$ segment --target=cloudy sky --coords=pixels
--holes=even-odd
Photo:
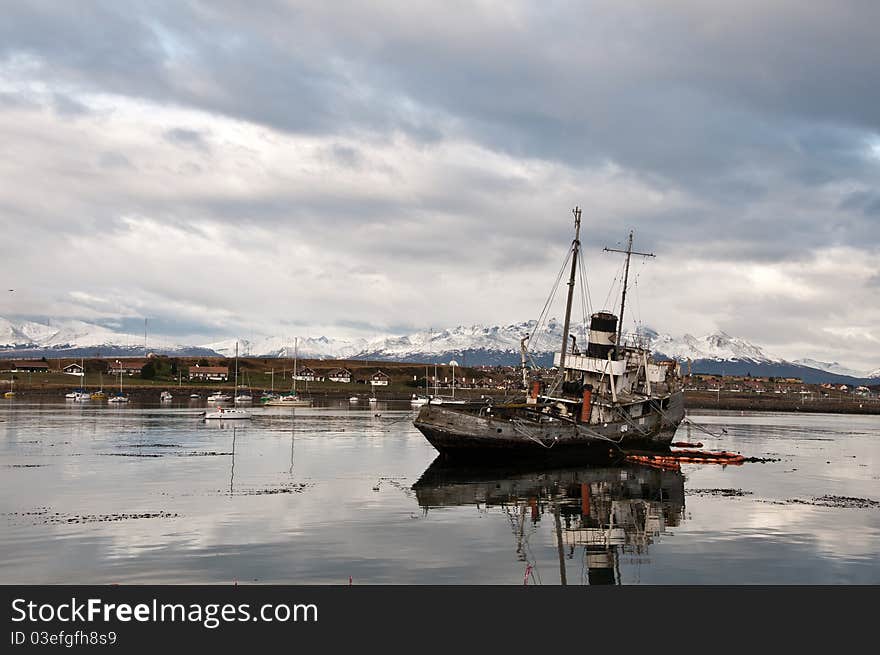
[[[571,207],[583,207],[583,240],[594,308],[604,304],[620,260],[602,251],[635,230],[637,246],[658,256],[633,268],[638,280],[631,318],[672,334],[727,331],[783,356],[837,360],[860,369],[880,367],[880,40],[877,2],[511,2],[175,2],[4,2],[0,33],[0,184],[2,316],[71,318],[127,324],[149,317],[167,333],[196,338],[258,334],[358,336],[476,323],[505,323],[537,318],[571,238]]]

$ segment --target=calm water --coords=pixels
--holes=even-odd
[[[880,417],[692,412],[691,418],[724,435],[717,438],[682,427],[677,438],[782,461],[738,466],[683,465],[679,472],[636,467],[530,470],[445,468],[432,463],[436,452],[410,424],[415,412],[405,404],[380,404],[376,409],[345,403],[317,408],[255,408],[252,422],[208,425],[197,417],[202,405],[115,408],[102,404],[39,404],[5,400],[0,407],[0,583],[349,583],[451,583],[549,584],[644,583],[880,583],[880,506],[865,501],[880,501]]]

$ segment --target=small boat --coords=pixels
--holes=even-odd
[[[253,401],[252,396],[247,392],[241,392],[234,397],[234,402],[239,403],[249,403]]]
[[[378,402],[378,400],[376,397],[372,396],[369,399],[369,403],[373,404]]]
[[[228,395],[218,391],[215,393],[208,396],[207,399],[210,402],[228,402],[232,398]]]
[[[70,400],[77,402],[82,402],[87,401],[91,399],[91,395],[86,391],[82,389],[78,389],[65,395],[65,399]]]
[[[429,398],[425,396],[420,396],[413,394],[410,402],[412,406],[420,406],[429,403]]]
[[[108,403],[125,403],[129,402],[129,398],[123,392],[123,370],[120,362],[117,360],[116,362],[119,366],[119,391],[108,399]]]
[[[191,400],[192,399],[199,399],[201,398],[199,394],[194,393],[189,396]]]
[[[349,402],[351,403],[355,403],[359,402],[359,398],[357,396],[353,396],[349,398]]]
[[[270,406],[311,406],[313,402],[309,399],[300,398],[297,394],[287,394],[276,399],[270,400],[263,404]]]
[[[279,399],[281,397],[273,392],[266,392],[261,395],[260,402],[264,404],[269,402],[275,400]]]
[[[4,393],[4,398],[10,399],[15,397],[14,384],[14,378],[11,372],[10,375],[10,390]]]
[[[160,394],[160,402],[169,402],[173,400],[173,396],[170,392],[164,391],[163,390]]]
[[[250,419],[252,418],[251,414],[246,411],[240,409],[217,407],[216,411],[212,412],[206,412],[204,416],[205,420],[217,419],[224,420],[237,420]]]
[[[93,400],[103,400],[107,398],[107,397],[106,393],[101,390],[91,393],[90,398]]]

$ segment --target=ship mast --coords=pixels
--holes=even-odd
[[[643,253],[632,251],[633,235],[632,229],[629,234],[627,249],[623,250],[604,248],[605,252],[617,252],[626,254],[625,274],[621,299],[621,305],[618,326],[618,332],[616,340],[616,349],[618,353],[621,348],[622,332],[624,321],[624,313],[630,263],[631,256],[634,255],[648,257],[654,257],[655,255],[651,253]]]
[[[568,290],[566,310],[563,331],[559,370],[564,380],[566,353],[568,347],[570,323],[576,272],[577,272],[577,259],[580,246],[579,236],[581,219],[581,212],[580,208],[576,206],[572,211],[575,218],[575,237],[572,243],[572,260],[570,278],[568,285]]]

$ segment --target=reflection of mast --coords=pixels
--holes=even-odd
[[[290,469],[287,470],[288,475],[293,475],[293,435],[295,431],[296,425],[296,411],[294,411],[290,423]]]
[[[553,506],[553,510],[557,540],[557,547],[560,570],[560,581],[563,586],[567,585],[565,562],[564,563],[563,545],[562,532],[559,508],[554,502]]]
[[[236,429],[234,425],[233,428],[232,450],[231,461],[231,471],[229,491],[230,497],[233,492],[234,470],[235,450],[236,433]]]

